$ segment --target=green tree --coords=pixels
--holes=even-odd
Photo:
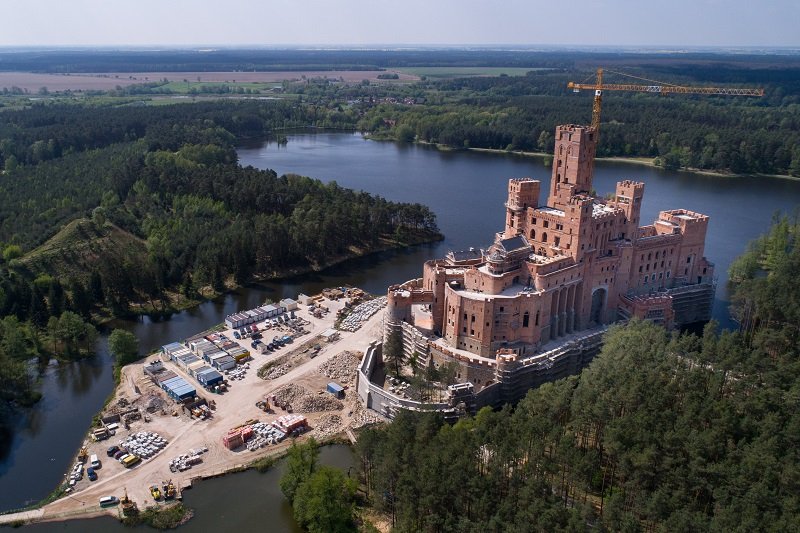
[[[3,259],[7,262],[11,261],[11,260],[22,256],[22,248],[18,245],[12,244],[5,247],[3,251]]]
[[[399,330],[393,330],[388,334],[386,342],[383,348],[383,356],[384,364],[393,371],[395,375],[400,375],[400,368],[403,361],[403,355],[402,332]]]
[[[294,441],[287,454],[287,469],[280,481],[280,486],[282,491],[291,504],[293,502],[299,487],[310,478],[317,468],[317,461],[319,453],[319,445],[315,439],[311,437],[304,443],[298,444]]]
[[[108,340],[109,350],[111,354],[115,357],[117,366],[123,366],[139,359],[139,348],[138,339],[131,333],[125,330],[115,329],[110,335]]]
[[[357,530],[354,523],[354,500],[357,487],[355,480],[348,478],[341,470],[326,466],[321,466],[305,481],[297,489],[293,503],[294,514],[295,518],[300,525],[311,533],[343,533]]]

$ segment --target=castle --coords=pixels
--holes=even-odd
[[[602,332],[608,323],[638,317],[673,327],[710,319],[714,290],[714,265],[703,256],[708,216],[681,209],[662,211],[652,224],[639,226],[645,183],[630,181],[619,181],[613,194],[600,199],[591,188],[598,132],[587,126],[563,125],[556,128],[550,192],[545,205],[539,205],[540,181],[529,178],[509,180],[505,226],[488,248],[450,252],[445,258],[425,262],[422,277],[389,288],[385,324],[385,338],[394,332],[401,333],[406,356],[416,353],[438,365],[448,362],[459,363],[458,385],[450,388],[453,395],[465,394],[481,405],[518,399],[530,386],[579,371],[599,349]]]

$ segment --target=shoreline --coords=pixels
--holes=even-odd
[[[318,381],[316,387],[321,387],[327,379],[319,370],[320,366],[346,351],[360,352],[370,341],[374,328],[380,328],[382,315],[379,311],[366,321],[358,332],[344,333],[341,339],[323,349],[322,353],[277,378],[265,381],[252,372],[250,378],[222,396],[214,398],[218,405],[213,416],[207,420],[183,420],[175,428],[172,416],[162,414],[160,427],[157,415],[145,426],[137,427],[131,431],[146,429],[158,432],[169,439],[167,446],[158,454],[130,470],[111,471],[99,481],[70,494],[63,493],[63,486],[57,487],[44,499],[33,505],[0,513],[0,525],[16,526],[38,522],[56,522],[77,519],[90,519],[106,515],[122,519],[121,507],[100,508],[90,502],[107,493],[114,493],[119,496],[120,488],[125,487],[131,498],[139,504],[140,511],[154,503],[142,493],[141,486],[148,486],[155,478],[172,477],[180,492],[192,488],[196,482],[254,469],[264,472],[272,468],[288,451],[293,439],[287,439],[273,446],[241,455],[244,450],[238,449],[231,453],[224,450],[217,437],[237,422],[248,417],[261,420],[266,414],[252,406],[250,398],[253,385],[259,390],[256,395],[267,394],[293,383],[305,384],[308,390],[315,390],[312,380]],[[356,397],[348,397],[337,412],[344,423],[337,432],[318,437],[314,425],[330,411],[311,411],[305,414],[311,424],[311,435],[316,437],[322,445],[345,444],[349,442],[347,431],[351,420],[345,418],[345,412],[354,410],[352,402],[357,401]],[[211,450],[201,463],[183,474],[174,472],[170,475],[164,473],[165,461],[182,448],[197,447],[201,442]],[[120,379],[99,413],[114,399],[129,397],[149,356],[122,367]],[[327,317],[311,327],[311,336],[331,326],[336,313],[332,312]],[[89,451],[94,453],[104,448],[104,444],[93,444]],[[337,302],[331,302],[333,311],[340,307]],[[279,415],[278,411],[272,411],[267,418]],[[247,410],[240,401],[245,398]],[[87,437],[91,431],[91,424],[87,429]],[[302,343],[293,348],[302,348]]]
[[[431,146],[442,152],[455,152],[459,151],[507,155],[511,155],[541,159],[552,157],[551,153],[515,150],[511,151],[501,149],[472,147],[468,148],[460,148],[424,141],[414,141],[410,144]],[[694,168],[677,168],[672,171],[713,177],[732,178],[743,178],[747,177],[777,179],[800,181],[800,177],[780,174],[744,174],[706,170]],[[618,156],[611,156],[607,157],[595,157],[595,161],[645,166],[656,169],[667,170],[655,163],[655,158],[632,156],[628,157]],[[394,142],[400,142],[392,138],[376,136],[365,133],[364,137],[369,140],[383,142],[387,141]]]
[[[799,181],[800,177],[788,175],[774,174],[741,174],[729,172],[723,172],[691,168],[677,168],[672,171],[715,177],[732,178],[753,177],[760,178],[785,179]],[[662,170],[667,170],[662,167],[655,164],[655,158],[631,156],[632,157],[614,156],[607,157],[596,157],[595,161],[619,163],[644,166]],[[508,151],[499,149],[477,148],[466,148],[467,151],[502,154],[511,154],[526,157],[541,158],[552,157],[550,153],[540,152]]]
[[[138,320],[144,316],[155,316],[168,319],[173,315],[195,308],[204,303],[229,294],[239,289],[252,285],[258,285],[273,282],[278,282],[296,277],[314,273],[319,273],[350,260],[360,259],[375,254],[443,241],[445,237],[442,233],[436,233],[424,238],[414,239],[409,242],[393,244],[389,243],[363,252],[355,252],[334,257],[324,263],[280,271],[276,271],[268,275],[254,276],[245,283],[238,284],[234,283],[227,284],[222,292],[204,291],[206,294],[199,294],[200,298],[183,298],[185,303],[171,306],[163,310],[155,309],[149,309],[143,306],[135,307],[129,316],[117,317],[105,315],[94,323],[99,326],[106,325],[116,320]]]

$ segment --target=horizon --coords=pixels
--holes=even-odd
[[[237,47],[310,46],[318,47],[433,46],[519,47],[538,46],[596,47],[601,46],[679,48],[702,47],[799,48],[800,42],[794,21],[800,20],[800,3],[789,0],[769,0],[758,5],[742,0],[676,0],[668,4],[643,5],[635,0],[575,0],[567,7],[539,0],[507,0],[501,7],[477,0],[442,0],[433,3],[420,0],[407,0],[399,5],[363,0],[343,0],[333,3],[322,0],[303,0],[299,2],[230,0],[223,5],[209,0],[148,0],[109,2],[102,0],[74,0],[70,3],[46,0],[34,3],[0,4],[0,11],[5,23],[0,39],[1,47],[154,47],[233,46]]]

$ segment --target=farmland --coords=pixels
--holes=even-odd
[[[137,84],[158,82],[166,80],[164,88],[178,93],[185,92],[194,87],[225,84],[255,90],[270,89],[273,84],[285,81],[296,81],[319,78],[334,80],[346,83],[359,83],[366,79],[372,82],[411,82],[420,79],[414,73],[388,71],[399,75],[399,80],[382,80],[377,77],[388,72],[379,70],[309,70],[305,71],[238,72],[137,72],[70,74],[55,74],[24,72],[0,72],[0,89],[16,87],[28,93],[37,93],[45,86],[49,92],[72,91],[105,91]]]

